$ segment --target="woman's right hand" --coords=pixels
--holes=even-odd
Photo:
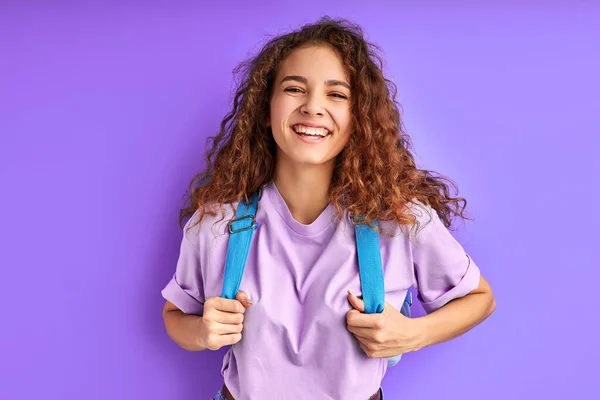
[[[217,350],[224,346],[235,344],[241,340],[242,334],[245,310],[253,304],[244,292],[240,291],[236,294],[236,299],[227,299],[220,297],[213,297],[206,299],[200,326],[200,341],[204,347],[210,350]]]

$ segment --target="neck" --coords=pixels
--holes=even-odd
[[[310,224],[316,220],[329,204],[329,192],[333,171],[333,164],[329,165],[303,165],[301,166],[278,162],[274,178],[274,182],[292,215],[295,220],[303,224]]]

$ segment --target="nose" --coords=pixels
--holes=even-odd
[[[306,102],[302,106],[300,110],[303,114],[308,115],[316,115],[320,116],[324,115],[324,111],[322,105],[322,100],[318,94],[314,93],[306,97]]]

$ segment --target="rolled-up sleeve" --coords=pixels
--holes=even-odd
[[[435,209],[423,205],[425,216],[424,227],[420,227],[415,239],[411,242],[413,260],[419,300],[428,314],[440,308],[452,300],[464,296],[478,287],[480,278],[480,271],[470,255],[466,253],[463,247],[453,236],[440,219]]]
[[[201,265],[199,251],[199,242],[198,237],[199,225],[188,230],[189,225],[197,219],[197,212],[188,222],[184,227],[180,250],[175,272],[172,278],[161,292],[163,298],[172,303],[185,313],[189,314],[202,315],[204,307],[204,290]]]

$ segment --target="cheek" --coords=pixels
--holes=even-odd
[[[351,133],[350,131],[345,131],[343,135],[340,139],[340,147],[343,148],[346,146],[349,141]]]
[[[286,111],[285,104],[275,98],[274,98],[269,107],[270,111],[269,117],[273,136],[277,143],[282,136],[283,138],[284,132],[284,127],[288,118]]]
[[[349,135],[349,134],[353,129],[352,118],[349,110],[342,113],[339,120],[341,124],[340,129],[344,134]]]
[[[341,146],[344,147],[348,142],[354,130],[351,117],[348,113],[348,115],[344,116],[343,122],[341,122],[342,126],[338,127],[340,128],[340,138]]]
[[[280,119],[284,118],[293,110],[295,106],[292,99],[290,97],[282,96],[275,95],[272,99],[270,103],[270,107],[271,115]]]
[[[275,125],[279,117],[278,116],[278,111],[277,104],[273,102],[271,102],[269,106],[269,118],[272,125]]]

